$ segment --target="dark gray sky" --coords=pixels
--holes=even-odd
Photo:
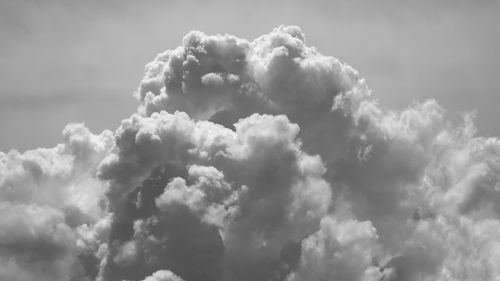
[[[251,40],[281,24],[300,25],[307,37],[306,41],[325,54],[334,56],[350,64],[366,78],[375,95],[386,108],[404,108],[413,100],[435,98],[450,112],[458,114],[473,110],[477,112],[476,122],[480,135],[500,135],[497,109],[500,99],[500,74],[499,1],[464,1],[460,0],[424,1],[385,0],[381,1],[126,1],[0,0],[0,151],[16,148],[21,150],[43,146],[52,146],[62,140],[61,131],[68,122],[84,122],[94,131],[116,128],[121,120],[132,112],[138,104],[131,96],[142,77],[144,66],[160,51],[178,46],[186,32],[196,29],[209,33],[229,33]]]

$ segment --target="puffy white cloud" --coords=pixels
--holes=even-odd
[[[97,164],[109,153],[113,146],[112,132],[106,131],[99,135],[93,135],[83,124],[70,124],[63,130],[64,142],[51,149],[38,149],[21,153],[14,150],[0,156],[0,241],[0,279],[25,281],[36,280],[90,280],[97,275],[98,267],[98,260],[94,253],[98,246],[106,240],[105,234],[107,228],[99,227],[107,212],[103,204],[105,199],[105,185],[95,177]]]
[[[470,114],[457,126],[448,120],[446,111],[435,101],[416,102],[400,112],[381,108],[356,70],[332,57],[325,56],[307,45],[300,28],[282,26],[252,41],[228,35],[209,35],[195,31],[185,36],[181,47],[161,53],[150,63],[136,93],[140,105],[137,111],[123,121],[114,134],[108,131],[95,136],[80,124],[69,125],[63,132],[64,142],[56,147],[25,152],[0,153],[0,277],[10,280],[140,280],[149,281],[166,280],[185,281],[282,280],[498,280],[500,255],[498,229],[500,221],[500,141],[496,138],[477,138]]]
[[[114,191],[110,194],[123,193],[123,200],[133,199],[137,204],[128,204],[117,201],[117,208],[125,208],[116,211],[115,215],[123,213],[128,215],[119,218],[127,221],[128,229],[136,228],[133,233],[116,241],[116,252],[111,252],[108,262],[114,262],[119,269],[125,267],[120,265],[123,253],[137,243],[150,245],[142,248],[156,247],[157,243],[179,230],[184,220],[193,220],[191,226],[187,225],[185,231],[195,231],[200,228],[213,233],[216,244],[223,242],[225,256],[220,258],[222,272],[210,278],[221,278],[224,274],[231,278],[251,278],[252,274],[246,267],[259,265],[264,261],[279,261],[279,251],[289,242],[297,242],[316,228],[322,216],[326,214],[330,206],[331,190],[329,184],[321,178],[326,170],[319,156],[310,156],[301,150],[301,144],[296,139],[299,129],[297,125],[291,124],[285,116],[253,115],[235,124],[235,131],[207,121],[194,121],[185,114],[160,112],[148,117],[135,116],[124,122],[117,135],[119,152],[101,165],[101,176],[112,180]],[[178,176],[165,177],[159,193],[145,195],[154,188],[145,184],[137,189],[127,183],[144,180],[148,171],[162,165],[167,165],[159,174],[164,174],[174,167],[186,171]],[[166,266],[177,267],[180,272],[186,265],[173,263],[157,258],[158,262],[152,262],[151,267]],[[167,249],[157,249],[153,256],[171,255]],[[156,203],[159,209],[146,211],[141,207]],[[109,276],[113,277],[117,270],[110,265]],[[153,230],[163,223],[169,226],[165,229]],[[135,212],[140,222],[135,222],[130,212]],[[188,243],[183,237],[179,237],[178,243]],[[132,197],[126,194],[137,194]]]
[[[342,277],[358,280],[400,280],[445,279],[451,275],[465,281],[470,276],[494,278],[491,253],[479,252],[488,275],[472,265],[466,276],[460,273],[461,267],[452,265],[452,258],[467,261],[466,256],[441,245],[449,243],[442,229],[449,228],[448,233],[455,231],[463,243],[474,243],[476,234],[463,235],[455,221],[466,220],[473,230],[487,220],[497,219],[496,194],[498,171],[498,140],[474,138],[473,125],[468,118],[463,126],[453,127],[447,120],[445,111],[434,101],[413,104],[403,111],[385,111],[370,96],[370,91],[355,70],[333,58],[325,56],[305,44],[305,37],[297,27],[280,27],[252,42],[227,35],[208,36],[200,32],[192,32],[185,37],[181,47],[162,53],[146,67],[146,74],[137,92],[141,105],[137,114],[124,121],[116,133],[117,151],[102,162],[99,171],[102,179],[110,180],[111,188],[108,198],[117,209],[114,229],[130,229],[116,243],[116,254],[111,250],[108,260],[131,244],[145,250],[135,256],[154,257],[149,265],[135,264],[151,272],[162,267],[173,270],[188,280],[198,280],[204,274],[213,280],[303,280]],[[188,256],[203,253],[212,258],[211,263],[199,258],[195,264],[199,272],[190,275],[181,252]],[[204,246],[191,246],[198,236],[190,234],[196,230],[213,238]],[[168,249],[173,244],[161,240],[173,235],[187,250]],[[422,226],[438,224],[436,231]],[[161,245],[168,245],[165,250],[155,250]],[[180,226],[184,221],[191,221],[189,226]],[[170,261],[160,264],[161,257]],[[439,227],[441,220],[449,223]],[[121,271],[116,267],[109,272]]]
[[[338,220],[327,216],[322,219],[319,231],[302,240],[302,252],[299,267],[287,279],[288,281],[303,280],[381,280],[385,277],[390,277],[392,272],[378,268],[376,261],[381,255],[381,248],[378,242],[378,236],[375,229],[369,221],[359,222],[351,219],[343,220]]]
[[[182,279],[174,274],[170,271],[166,270],[161,270],[156,272],[150,276],[146,277],[143,281],[182,281]]]

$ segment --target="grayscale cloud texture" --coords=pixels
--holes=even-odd
[[[359,73],[349,65],[312,47],[298,26],[281,26],[251,41],[230,35],[210,35],[197,31],[188,32],[180,46],[160,53],[150,62],[135,94],[140,106],[114,130],[95,134],[81,123],[68,124],[63,132],[63,142],[51,148],[40,148],[22,153],[14,150],[0,155],[0,280],[23,281],[112,281],[123,280],[146,281],[264,281],[357,280],[362,281],[499,280],[500,269],[500,139],[476,136],[472,115],[464,115],[460,122],[452,122],[444,109],[434,99],[415,102],[401,110],[385,110]]]

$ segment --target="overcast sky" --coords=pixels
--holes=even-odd
[[[0,150],[5,151],[15,148],[22,150],[43,146],[52,146],[61,141],[61,131],[68,122],[84,122],[95,132],[108,128],[117,128],[120,121],[134,111],[138,104],[132,95],[142,77],[145,64],[153,59],[158,52],[180,46],[183,35],[194,28],[209,34],[228,33],[249,39],[267,33],[280,24],[300,25],[305,34],[308,45],[316,46],[321,53],[334,56],[351,65],[361,73],[383,105],[390,108],[404,108],[413,100],[434,98],[453,115],[475,110],[477,114],[476,121],[480,135],[500,135],[497,109],[500,98],[500,62],[498,29],[500,22],[498,1],[404,1],[396,0],[372,1],[102,1],[26,0],[22,1],[0,0],[0,129],[1,133]]]

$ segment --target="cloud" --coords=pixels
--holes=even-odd
[[[302,252],[299,266],[296,271],[289,276],[286,280],[330,280],[334,279],[345,280],[381,280],[385,276],[389,276],[387,272],[380,270],[373,261],[380,256],[380,246],[377,242],[378,236],[375,229],[369,221],[361,222],[349,219],[347,220],[338,221],[334,218],[326,216],[322,219],[319,230],[302,241]]]
[[[182,281],[182,279],[177,276],[170,271],[166,270],[161,270],[156,272],[150,276],[146,277],[143,281]]]
[[[449,122],[446,111],[434,100],[413,103],[399,112],[381,108],[363,79],[353,68],[308,46],[300,28],[282,26],[252,41],[228,35],[208,35],[194,30],[184,37],[182,46],[161,53],[150,63],[135,95],[140,104],[137,111],[123,121],[116,131],[93,134],[83,124],[71,124],[63,132],[65,142],[50,149],[39,149],[22,153],[13,151],[0,155],[0,230],[0,271],[9,280],[186,280],[284,280],[495,280],[500,274],[500,237],[497,233],[499,218],[500,141],[496,138],[476,137],[471,114],[459,125]]]
[[[109,153],[113,145],[112,132],[106,131],[99,135],[94,135],[82,124],[70,124],[63,131],[65,142],[49,149],[39,149],[20,153],[14,150],[0,156],[0,213],[2,214],[0,222],[0,279],[11,280],[91,280],[97,273],[98,260],[94,253],[99,244],[105,241],[97,232],[106,232],[101,226],[107,213],[104,207],[104,184],[95,177],[96,167],[103,157]],[[90,232],[96,232],[94,236],[89,236]]]
[[[329,209],[331,190],[329,184],[321,178],[325,168],[319,157],[305,154],[296,138],[299,126],[290,123],[286,116],[253,115],[235,124],[235,131],[207,121],[194,121],[184,113],[171,114],[163,112],[148,117],[135,116],[123,123],[118,138],[125,141],[119,153],[101,166],[102,176],[112,180],[113,193],[125,194],[124,202],[115,202],[119,209],[114,215],[124,213],[114,219],[124,221],[121,227],[129,228],[130,236],[117,238],[116,251],[109,258],[109,276],[113,276],[120,264],[115,258],[131,247],[129,243],[149,244],[141,248],[151,248],[149,255],[156,258],[147,265],[142,265],[143,259],[137,258],[136,266],[167,267],[177,268],[177,272],[186,272],[181,277],[191,274],[193,280],[209,279],[218,280],[225,274],[230,278],[250,279],[265,272],[252,273],[252,267],[258,267],[264,262],[279,263],[279,253],[287,243],[297,242],[312,231]],[[197,254],[212,256],[216,250],[220,272],[212,272],[213,268],[202,269],[210,261],[200,258],[197,273],[186,264],[176,264],[176,255],[186,255],[190,246]],[[142,170],[148,171],[160,166],[164,167],[149,177],[160,177],[175,166],[181,176],[167,175],[160,186],[152,186]],[[177,244],[185,246],[177,251],[172,249],[152,249],[169,237],[177,240]],[[192,245],[188,238],[208,231],[204,244],[213,242],[213,246]],[[138,182],[137,178],[144,179],[141,187],[130,189],[129,182]],[[153,203],[157,208],[145,210]],[[268,268],[264,274],[271,274],[272,268]],[[135,204],[125,203],[131,199],[135,200]],[[149,193],[153,188],[158,190],[154,194]],[[165,223],[164,229],[157,227]],[[137,174],[128,171],[132,168]]]

